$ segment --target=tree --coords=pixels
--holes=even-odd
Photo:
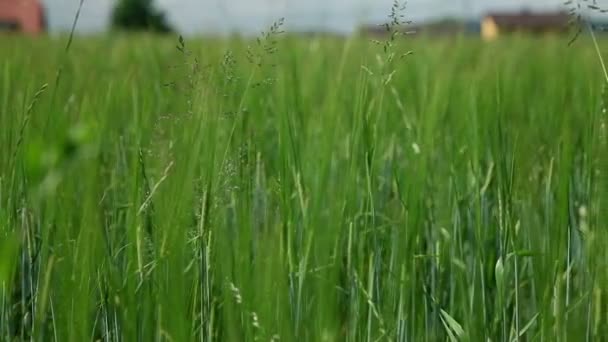
[[[111,19],[112,27],[125,30],[138,31],[145,30],[164,33],[173,31],[166,19],[164,12],[155,8],[151,0],[119,0],[114,8]]]

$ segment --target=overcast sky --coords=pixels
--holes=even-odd
[[[156,4],[166,11],[170,20],[178,30],[184,33],[239,31],[237,32],[258,32],[278,18],[285,17],[287,26],[302,30],[320,28],[348,32],[356,28],[360,22],[381,22],[389,12],[393,0],[156,0]],[[457,16],[477,17],[484,12],[492,10],[544,9],[557,9],[564,0],[408,0],[407,16],[414,21],[434,17]],[[115,0],[85,0],[78,24],[79,31],[84,32],[102,31],[106,28],[110,11]],[[45,5],[51,30],[58,31],[69,29],[80,0],[43,0]]]

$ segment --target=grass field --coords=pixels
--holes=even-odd
[[[608,339],[608,133],[602,69],[592,42],[584,35],[570,48],[563,39],[511,37],[487,45],[475,39],[402,39],[386,48],[363,39],[274,37],[271,33],[258,43],[220,40],[186,41],[183,48],[177,39],[142,36],[76,38],[67,53],[64,39],[0,38],[0,340],[54,341],[517,341],[600,341]]]

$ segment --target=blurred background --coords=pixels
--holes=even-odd
[[[382,23],[390,12],[394,0],[155,0],[154,6],[165,13],[167,20],[174,29],[184,34],[226,34],[230,33],[249,34],[256,34],[281,17],[285,17],[285,27],[291,31],[316,32],[327,32],[345,34],[352,33],[362,26],[370,24]],[[562,8],[562,0],[409,0],[405,11],[409,20],[419,23],[444,19],[457,19],[466,21],[477,22],[488,12],[511,12],[524,10],[554,12]],[[85,0],[78,24],[78,32],[83,33],[94,33],[109,29],[112,10],[116,5],[117,0]],[[44,0],[43,5],[47,12],[48,27],[51,32],[58,32],[70,30],[80,0]]]

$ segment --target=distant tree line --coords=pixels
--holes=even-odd
[[[113,10],[111,18],[111,24],[114,29],[132,31],[148,31],[160,33],[168,33],[174,30],[167,21],[165,12],[155,7],[152,0],[118,0]]]

